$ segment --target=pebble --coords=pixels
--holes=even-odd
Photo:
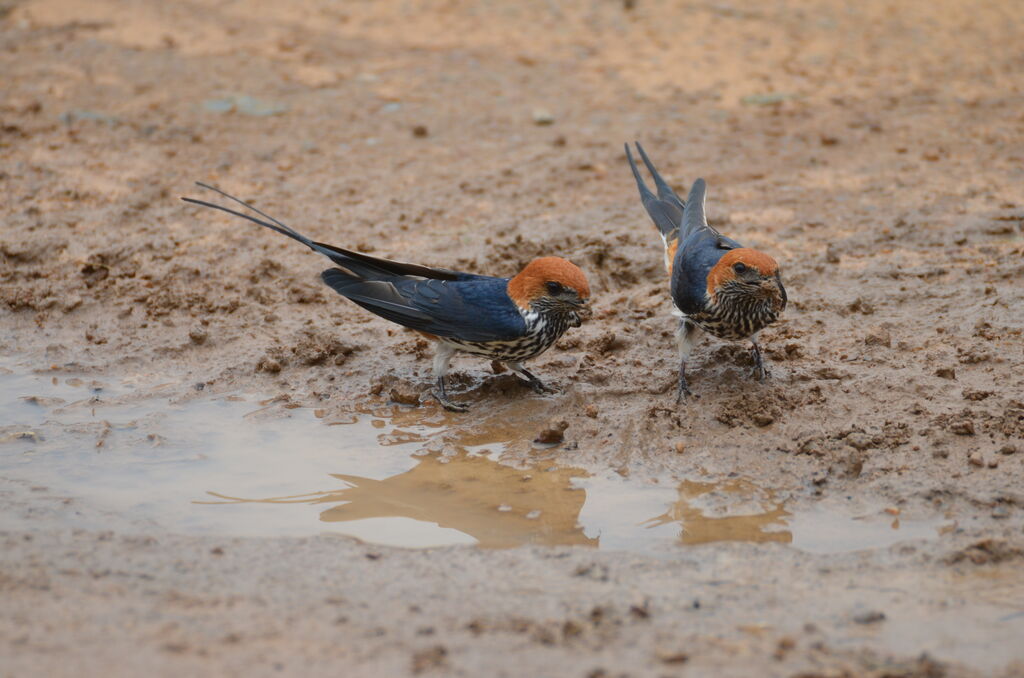
[[[203,327],[194,327],[189,332],[189,337],[192,342],[198,345],[205,343],[208,337],[208,333]]]
[[[405,385],[400,385],[391,388],[389,394],[390,400],[396,403],[406,405],[420,405],[420,397],[418,392],[411,388],[402,387]]]
[[[1017,449],[1015,445],[1011,444],[1006,444],[999,449],[999,453],[1005,455],[1012,455],[1016,453]]]
[[[684,442],[680,441],[676,442],[674,447],[677,454],[682,454],[686,451],[686,446]]]
[[[532,118],[534,123],[539,126],[543,126],[552,125],[555,121],[554,115],[546,109],[542,108],[533,109]]]
[[[429,134],[428,128],[424,125],[415,125],[412,129],[412,135],[417,138],[426,138]]]
[[[876,610],[873,610],[853,615],[853,622],[860,624],[874,624],[885,620],[886,616],[883,612]]]
[[[935,375],[941,378],[950,379],[956,379],[955,369],[951,367],[944,367],[936,370]]]
[[[950,425],[950,429],[954,434],[967,436],[968,435],[974,435],[975,431],[973,421],[966,419],[954,422]]]
[[[887,329],[880,327],[871,329],[864,339],[864,343],[869,346],[876,345],[887,347],[891,347],[891,334]]]
[[[278,360],[271,358],[265,358],[257,365],[257,371],[262,371],[274,374],[281,372],[282,366]]]
[[[585,409],[585,415],[588,417],[593,419],[598,417],[599,411],[597,406],[592,404],[588,404]]]
[[[543,444],[554,444],[561,443],[564,439],[564,432],[568,427],[568,423],[564,420],[555,418],[550,420],[537,436],[533,442]]]
[[[985,461],[983,455],[979,452],[975,452],[970,454],[968,458],[968,462],[972,465],[979,467],[983,467],[985,465]]]
[[[686,663],[689,659],[689,655],[684,651],[659,649],[655,653],[658,660],[664,664],[675,665]]]
[[[1000,504],[993,509],[991,513],[991,517],[998,519],[1003,519],[1009,517],[1010,513],[1010,509],[1006,505]]]

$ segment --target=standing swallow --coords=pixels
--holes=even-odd
[[[676,334],[680,361],[677,401],[690,394],[685,375],[686,362],[701,330],[724,340],[750,340],[757,375],[762,382],[768,375],[756,337],[758,332],[776,321],[787,305],[787,297],[777,262],[767,254],[744,246],[720,233],[708,224],[705,215],[706,182],[699,177],[693,184],[687,200],[683,202],[657,172],[641,145],[636,143],[639,154],[656,183],[657,197],[648,189],[641,176],[627,144],[625,149],[644,207],[662,235],[665,249],[665,263],[670,279],[671,294],[681,320]]]
[[[539,394],[548,390],[540,380],[523,366],[523,362],[542,354],[571,327],[578,327],[587,315],[590,292],[585,274],[574,264],[557,256],[533,259],[519,274],[510,279],[486,276],[387,260],[313,241],[252,206],[212,186],[197,182],[199,186],[216,192],[260,215],[264,220],[203,200],[181,198],[186,202],[224,211],[288,236],[330,259],[337,266],[321,272],[322,280],[340,294],[378,316],[414,330],[436,344],[433,373],[436,385],[433,395],[448,411],[466,411],[468,406],[454,403],[447,397],[444,380],[454,353],[463,352],[499,361],[522,378]]]

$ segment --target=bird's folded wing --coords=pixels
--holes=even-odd
[[[473,280],[458,281],[409,278],[394,276],[372,280],[362,279],[339,269],[328,269],[322,273],[323,281],[344,296],[377,315],[404,326],[432,334],[474,342],[507,341],[522,336],[525,331],[525,324],[521,315],[505,292],[506,280],[495,278],[479,277]]]

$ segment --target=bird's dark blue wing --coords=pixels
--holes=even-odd
[[[682,242],[677,250],[672,270],[671,292],[677,307],[685,313],[694,313],[702,309],[707,291],[707,277],[711,270],[732,246],[723,246],[720,234],[707,227],[691,233]]]
[[[450,337],[473,342],[482,342],[508,340],[522,336],[525,331],[525,323],[516,306],[507,295],[507,279],[477,276],[461,280],[445,280],[392,276],[369,279],[355,277],[340,269],[328,269],[322,273],[323,281],[344,296],[377,315],[404,326],[443,337]]]

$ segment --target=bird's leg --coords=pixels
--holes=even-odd
[[[755,366],[755,374],[759,381],[763,382],[770,376],[770,372],[765,365],[764,362],[761,350],[755,338],[751,338],[751,353]]]
[[[526,380],[528,384],[537,394],[542,394],[554,391],[545,385],[542,381],[528,370],[519,362],[505,362],[506,366],[513,372]]]
[[[678,375],[678,385],[676,397],[677,403],[682,402],[685,397],[692,395],[687,382],[685,374],[686,363],[700,331],[699,327],[684,317],[680,322],[676,332],[676,336],[680,363]]]
[[[455,403],[448,399],[445,386],[445,377],[449,367],[450,361],[455,352],[455,348],[438,342],[433,364],[433,369],[436,386],[432,394],[439,404],[447,410],[455,412],[466,412],[470,408],[466,405]]]

